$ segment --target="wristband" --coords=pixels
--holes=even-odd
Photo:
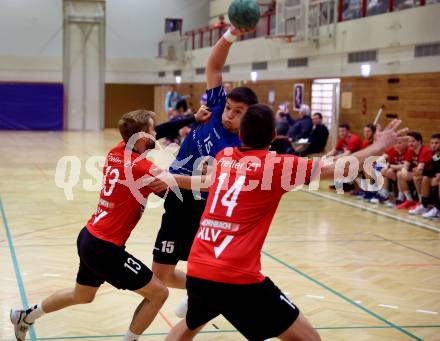
[[[233,34],[232,34],[230,29],[229,29],[223,34],[223,38],[230,43],[233,43],[237,38],[237,36]]]

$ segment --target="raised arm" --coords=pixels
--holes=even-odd
[[[217,87],[222,84],[222,71],[229,53],[230,48],[235,40],[236,40],[237,36],[245,33],[251,30],[237,29],[231,25],[230,27],[222,37],[220,38],[212,49],[207,62],[206,71],[207,89],[212,89]]]

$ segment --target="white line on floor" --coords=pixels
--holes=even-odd
[[[306,294],[305,296],[311,298],[319,299],[323,299],[325,298],[324,296],[310,295]]]
[[[42,275],[45,277],[61,277],[61,275],[59,274],[45,273]]]
[[[381,307],[393,309],[397,309],[400,307],[396,306],[383,304],[380,304],[377,306]]]
[[[427,310],[418,309],[417,311],[416,309],[416,312],[426,314],[437,315],[438,313],[438,312]]]
[[[371,207],[357,203],[347,200],[340,199],[335,195],[327,194],[316,191],[304,190],[300,191],[304,192],[334,201],[347,205],[371,212],[380,215],[402,222],[408,223],[408,224],[428,229],[432,231],[440,233],[440,228],[433,225],[428,224],[418,221],[396,215],[390,213],[385,211],[379,210],[373,207]]]

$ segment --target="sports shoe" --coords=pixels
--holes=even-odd
[[[175,310],[175,315],[180,318],[185,318],[188,310],[188,296],[185,296],[178,305]]]
[[[426,213],[428,210],[429,209],[425,207],[421,204],[420,204],[416,206],[416,207],[409,210],[408,213],[412,215],[420,215]]]
[[[33,323],[28,323],[24,321],[25,315],[26,317],[26,312],[23,310],[19,310],[11,309],[10,314],[10,318],[11,322],[14,326],[15,336],[17,340],[18,341],[25,341],[26,335],[29,328]]]
[[[383,196],[379,194],[377,194],[372,198],[370,199],[370,203],[375,204],[383,203],[386,204],[389,202],[388,197]]]
[[[370,201],[374,196],[375,198],[376,192],[372,192],[366,191],[362,197],[363,200]]]
[[[405,210],[409,210],[409,209],[413,208],[413,206],[417,205],[417,203],[413,201],[409,200],[407,200],[405,201],[399,205],[396,206],[397,209]]]
[[[438,217],[440,212],[435,206],[428,211],[421,215],[425,218],[432,219]]]
[[[355,190],[350,193],[351,196],[362,196],[366,193],[363,190],[359,189],[360,190]]]

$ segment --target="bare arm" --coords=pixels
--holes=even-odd
[[[222,84],[222,71],[229,53],[230,48],[233,44],[227,41],[222,36],[215,45],[212,50],[209,56],[207,64],[206,71],[207,89],[212,89],[217,87]]]
[[[362,165],[366,159],[372,156],[378,155],[382,155],[384,151],[394,145],[401,135],[406,133],[408,129],[407,128],[398,130],[397,129],[401,122],[400,120],[393,120],[384,130],[377,133],[375,142],[368,147],[352,154],[349,156],[356,158],[360,165]],[[321,179],[334,179],[335,173],[336,160],[329,160],[323,159],[323,165],[321,171]],[[348,165],[344,165],[344,169],[343,174],[347,174],[349,169]]]
[[[227,59],[232,42],[227,41],[223,35],[215,45],[212,49],[207,61],[206,71],[207,89],[212,89],[217,87],[222,84],[222,71]],[[232,37],[236,37],[241,34],[252,31],[253,30],[237,29],[232,26],[228,30]]]

